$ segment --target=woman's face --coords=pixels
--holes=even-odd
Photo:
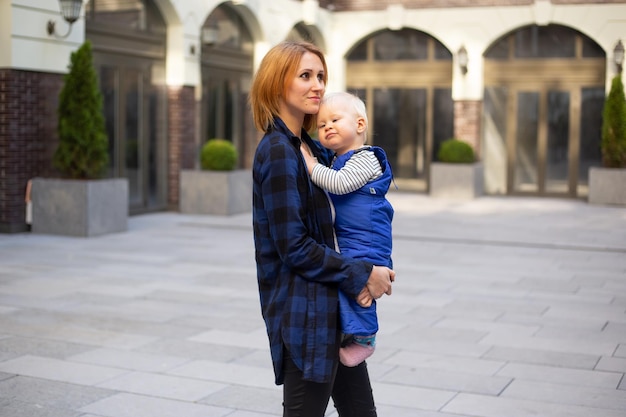
[[[288,116],[302,120],[306,114],[316,114],[319,110],[320,102],[325,90],[324,80],[324,67],[319,57],[311,52],[306,52],[301,59],[295,77],[288,86],[285,92],[285,98],[281,107],[281,115],[283,118]]]

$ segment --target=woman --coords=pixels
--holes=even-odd
[[[335,251],[335,244],[331,206],[325,192],[311,182],[301,152],[310,152],[324,163],[330,162],[328,153],[306,133],[314,124],[327,79],[327,66],[322,52],[313,44],[298,42],[283,42],[270,50],[262,61],[251,86],[250,102],[256,127],[265,133],[256,150],[253,167],[253,219],[256,263],[261,306],[269,338],[276,384],[283,384],[283,417],[323,417],[331,393],[340,417],[376,417],[376,412],[365,362],[352,369],[339,364],[338,353],[342,337],[338,320],[338,289],[355,298],[361,305],[367,306],[385,293],[390,294],[394,272],[388,268],[375,266],[365,261],[343,257]]]

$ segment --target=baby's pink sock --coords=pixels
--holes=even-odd
[[[339,354],[341,363],[348,367],[354,367],[358,365],[373,354],[374,350],[374,346],[369,346],[354,342],[348,345],[348,346],[340,348]]]

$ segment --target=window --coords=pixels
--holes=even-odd
[[[111,26],[117,26],[138,31],[145,31],[157,34],[164,34],[166,31],[166,26],[156,5],[150,0],[91,0],[86,5],[86,20],[91,24],[96,23]]]

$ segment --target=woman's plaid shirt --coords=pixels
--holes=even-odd
[[[281,120],[277,118],[273,129],[264,136],[257,148],[253,165],[253,221],[256,265],[261,307],[269,338],[276,384],[283,384],[283,346],[289,350],[295,363],[303,372],[304,379],[316,382],[329,382],[338,359],[339,339],[338,306],[338,287],[348,294],[356,297],[366,284],[373,266],[366,262],[343,257],[334,250],[334,235],[330,203],[324,191],[311,183],[300,149],[300,140],[290,132]],[[313,141],[303,130],[302,137],[321,162],[328,162],[329,154],[319,143]]]

